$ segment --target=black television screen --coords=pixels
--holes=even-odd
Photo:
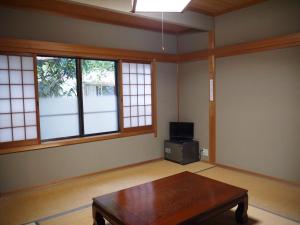
[[[190,122],[170,122],[170,139],[173,140],[192,140],[194,137],[194,123]]]

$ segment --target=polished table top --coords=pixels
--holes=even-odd
[[[102,213],[107,215],[119,224],[141,225],[158,224],[177,224],[199,215],[210,211],[236,199],[241,198],[247,194],[247,190],[243,189],[188,172],[183,172],[178,174],[126,189],[98,197],[94,199],[94,207],[97,207]]]

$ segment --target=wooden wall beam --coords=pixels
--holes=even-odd
[[[5,52],[24,53],[28,53],[44,55],[71,56],[75,56],[93,58],[127,60],[140,60],[151,61],[154,59],[161,62],[177,62],[177,56],[173,54],[158,53],[152,52],[139,51],[123,49],[104,48],[88,46],[84,45],[59,43],[43,41],[27,40],[16,39],[6,38],[0,38],[0,51]]]
[[[245,54],[264,51],[276,49],[300,46],[300,32],[292,34],[287,35],[275,37],[256,41],[251,42],[232,45],[217,48],[213,51],[217,58],[218,57],[223,57],[237,55]]]
[[[214,163],[216,159],[216,59],[215,54],[210,54],[208,58],[209,76],[209,129],[209,162]],[[215,32],[210,30],[209,35],[209,49],[213,51],[214,51],[215,47]]]

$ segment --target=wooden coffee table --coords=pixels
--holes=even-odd
[[[238,205],[235,215],[237,223],[246,223],[248,218],[247,215],[248,201],[247,190],[243,189],[188,172],[185,172],[126,189],[98,197],[93,199],[93,211],[94,225],[105,225],[104,218],[114,225],[164,225],[187,224],[195,224],[230,209],[235,206]]]

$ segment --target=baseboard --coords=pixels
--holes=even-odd
[[[105,170],[103,170],[91,173],[73,177],[66,178],[64,179],[58,180],[44,184],[28,187],[23,188],[10,191],[6,192],[0,193],[0,198],[15,194],[20,193],[27,192],[35,190],[42,189],[47,187],[48,188],[55,185],[69,181],[96,175],[103,173],[115,171],[120,169],[124,169],[133,167],[149,163],[162,160],[164,159],[160,157],[160,158],[153,159],[131,164],[126,165],[109,169]]]
[[[216,166],[228,169],[253,175],[269,179],[273,180],[290,185],[297,186],[295,187],[300,187],[300,183],[292,181],[286,180],[279,178],[263,174],[251,171],[230,166],[223,164],[218,163],[214,163]]]

